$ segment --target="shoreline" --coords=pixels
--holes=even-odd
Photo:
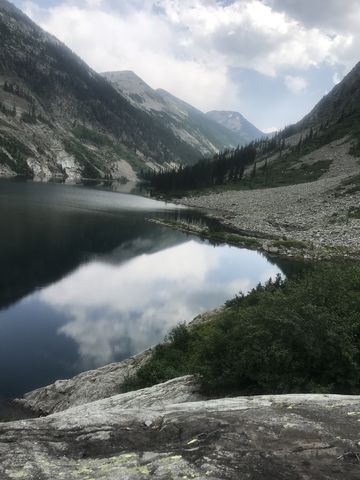
[[[272,255],[309,260],[341,259],[342,258],[360,260],[360,187],[356,184],[360,169],[360,159],[349,154],[350,143],[341,138],[301,158],[303,164],[321,160],[330,161],[329,170],[316,181],[291,185],[257,189],[238,189],[208,192],[201,195],[188,195],[181,198],[172,199],[172,202],[200,210],[208,217],[218,221],[225,231],[231,229],[240,237],[239,242],[249,239],[258,244],[261,251]]]
[[[330,260],[336,261],[345,260],[360,260],[360,250],[351,250],[344,247],[334,247],[327,245],[318,245],[300,240],[292,239],[291,238],[272,235],[272,237],[261,235],[261,232],[247,231],[243,229],[236,228],[218,215],[200,208],[198,210],[206,217],[217,221],[222,228],[214,230],[205,225],[200,226],[183,221],[150,218],[146,219],[150,222],[180,231],[187,234],[191,234],[206,239],[215,244],[226,244],[260,252],[272,258],[284,258],[293,260],[306,262]],[[179,201],[177,204],[182,205]]]

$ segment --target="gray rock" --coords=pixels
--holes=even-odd
[[[121,387],[126,377],[133,374],[148,360],[152,353],[152,348],[121,362],[110,364],[100,368],[82,373],[68,380],[59,380],[48,386],[33,391],[27,394],[22,398],[15,400],[15,403],[32,412],[42,415],[62,411],[69,408],[112,396],[121,393]]]
[[[359,426],[360,413],[358,396],[317,395],[289,395],[228,398],[212,400],[187,401],[197,398],[192,378],[184,377],[144,390],[115,396],[83,405],[43,418],[0,424],[0,478],[5,480],[14,479],[39,480],[81,480],[104,479],[108,480],[173,479],[280,479],[284,480],[313,479],[319,480],[340,479],[354,480],[359,478],[360,439]],[[189,393],[181,398],[185,391]]]

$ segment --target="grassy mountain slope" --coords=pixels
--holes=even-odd
[[[134,107],[101,76],[91,69],[69,49],[55,38],[45,32],[14,6],[5,0],[0,1],[0,174],[53,175],[76,177],[109,177],[134,176],[134,171],[149,163],[180,162],[193,161],[199,156],[199,152],[175,136],[172,131],[147,113]]]

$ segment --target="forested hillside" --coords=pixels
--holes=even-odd
[[[8,1],[0,0],[0,174],[12,174],[81,177],[134,178],[136,172],[147,164],[160,165],[169,162],[194,162],[202,154],[174,135],[172,131],[145,112],[135,108],[100,75],[96,73],[69,49],[55,38],[45,32]]]

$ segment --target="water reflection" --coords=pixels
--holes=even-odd
[[[11,397],[87,369],[100,366],[112,361],[118,361],[157,343],[177,323],[190,320],[197,314],[221,304],[240,290],[244,291],[280,272],[279,268],[258,253],[227,246],[213,246],[196,238],[146,221],[149,216],[180,217],[202,221],[198,213],[142,198],[95,190],[57,185],[10,184],[0,182],[0,220],[2,227],[0,242],[0,397]]]
[[[119,266],[97,262],[92,262],[80,268],[72,275],[58,283],[42,291],[39,295],[39,301],[44,302],[59,312],[66,313],[67,321],[58,329],[58,333],[68,336],[78,344],[82,368],[90,368],[138,352],[160,340],[169,329],[178,323],[193,318],[196,314],[219,305],[239,291],[247,291],[259,282],[277,274],[280,269],[269,265],[265,259],[257,253],[226,246],[215,247],[192,240],[185,243],[151,254],[142,254]]]
[[[150,249],[167,243],[171,245],[180,241],[176,233],[154,230],[153,226],[144,221],[146,216],[173,215],[175,211],[182,212],[171,205],[131,195],[121,195],[91,189],[53,184],[14,183],[0,180],[0,222],[1,226],[0,245],[0,308],[5,307],[27,295],[36,289],[58,280],[93,255],[103,255],[127,242],[131,244],[135,238],[144,239]]]

